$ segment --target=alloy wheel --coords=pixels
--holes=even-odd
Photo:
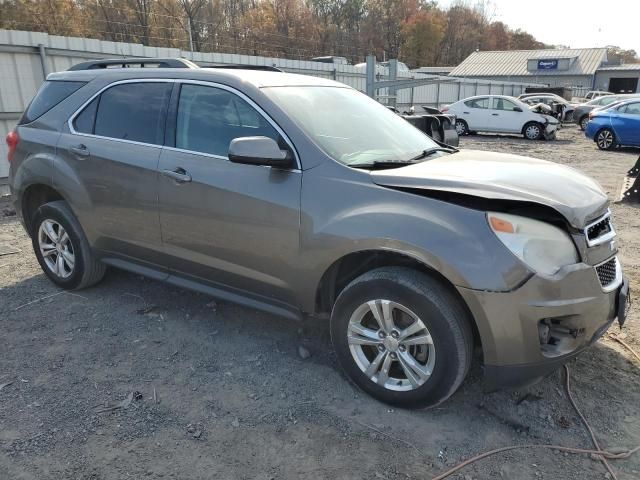
[[[347,333],[349,348],[353,359],[365,376],[378,385],[393,391],[409,391],[421,387],[431,376],[435,363],[436,356],[432,337],[422,320],[408,308],[396,302],[383,299],[375,299],[360,305],[351,316],[348,326]]]
[[[603,130],[598,134],[597,141],[597,145],[602,149],[610,149],[613,144],[614,140],[613,133],[608,130]]]
[[[589,121],[588,117],[586,117],[581,120],[580,125],[582,130],[586,130],[587,126],[587,125]]]
[[[461,136],[465,134],[467,130],[467,128],[465,124],[461,121],[456,121],[455,125],[455,129],[458,135]]]
[[[62,225],[55,221],[50,219],[45,219],[40,225],[38,233],[38,243],[43,260],[49,270],[57,276],[61,278],[68,278],[73,273],[75,264],[75,255],[73,246],[70,237]]]

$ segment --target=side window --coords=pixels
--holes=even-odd
[[[166,111],[172,87],[172,83],[151,82],[129,83],[116,85],[104,91],[100,96],[95,120],[94,133],[100,136],[159,145],[163,145]]]
[[[45,81],[42,85],[24,113],[20,119],[19,124],[25,124],[33,121],[43,115],[87,83],[85,82],[71,81]]]
[[[177,114],[175,147],[183,149],[212,154],[224,157],[228,155],[229,144],[234,138],[253,136],[265,136],[273,139],[282,146],[282,141],[277,131],[251,105],[236,95],[220,88],[189,84],[183,84],[180,91]]]
[[[490,98],[486,97],[485,98],[481,98],[470,100],[466,102],[465,101],[465,105],[471,108],[476,108],[485,109],[489,108],[489,99]]]
[[[515,111],[517,106],[512,102],[506,99],[500,98],[498,97],[493,99],[493,107],[491,107],[495,110],[510,111]]]
[[[629,103],[631,104],[627,104],[624,113],[632,115],[640,115],[640,103]]]
[[[98,97],[97,97],[89,103],[75,119],[73,123],[73,126],[76,131],[80,133],[93,134],[94,132],[95,121],[98,103]]]

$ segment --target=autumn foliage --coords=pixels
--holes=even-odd
[[[490,2],[455,1],[450,8],[441,8],[435,1],[415,0],[5,0],[0,3],[0,28],[49,32],[56,35],[75,36],[177,48],[188,50],[191,42],[194,50],[223,52],[305,59],[322,55],[346,56],[353,63],[362,62],[367,53],[375,53],[379,59],[398,58],[411,66],[456,65],[476,49],[493,50],[544,48],[542,44],[526,32],[510,30],[504,23],[492,21],[492,14],[487,11]]]

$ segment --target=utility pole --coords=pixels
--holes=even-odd
[[[189,42],[190,50],[192,53],[194,51],[192,33],[192,28],[191,21],[190,17],[187,17],[188,27]]]

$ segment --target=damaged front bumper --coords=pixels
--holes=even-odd
[[[554,120],[554,122],[549,121],[545,126],[543,133],[545,140],[552,140],[556,138],[557,132],[560,126],[560,123]]]
[[[566,267],[551,278],[534,275],[522,286],[512,292],[490,292],[461,288],[457,289],[465,300],[476,320],[484,354],[485,384],[488,391],[508,387],[513,388],[533,383],[557,368],[599,339],[616,319],[623,325],[625,318],[629,295],[628,281],[623,277],[617,258],[613,257],[616,263],[615,279],[604,286],[595,267],[583,263]]]

